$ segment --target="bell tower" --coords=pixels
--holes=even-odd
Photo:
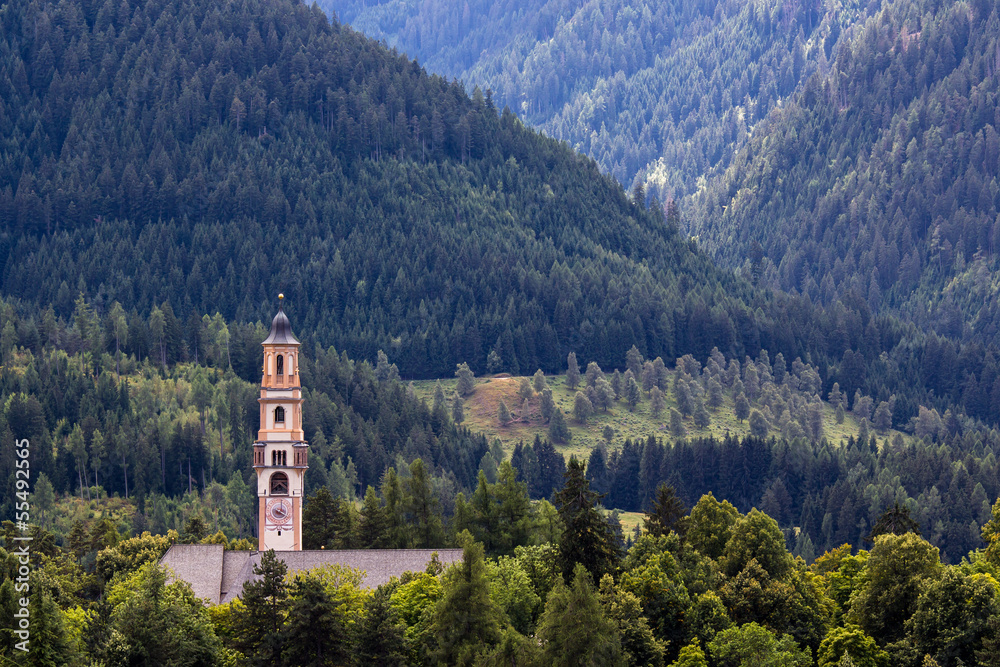
[[[253,466],[258,478],[259,517],[258,518],[259,550],[302,550],[302,510],[304,473],[308,466],[308,443],[304,441],[302,426],[302,403],[298,358],[299,342],[292,333],[290,323],[283,309],[283,294],[279,294],[279,309],[272,322],[269,336],[263,342],[263,364],[260,394],[260,429],[253,447]]]

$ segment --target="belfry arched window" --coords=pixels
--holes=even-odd
[[[288,495],[289,491],[289,484],[287,475],[282,472],[275,472],[270,479],[270,495]]]
[[[284,375],[284,365],[283,363],[284,359],[283,355],[277,355],[277,375]]]
[[[285,419],[285,411],[283,407],[279,406],[275,408],[274,415],[274,419],[276,423],[284,423]]]

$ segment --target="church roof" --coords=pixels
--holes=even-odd
[[[169,568],[172,574],[170,581],[182,580],[190,583],[196,596],[206,600],[211,604],[227,603],[241,596],[244,583],[260,578],[252,572],[260,562],[263,551],[224,551],[222,545],[173,545],[159,562]],[[364,571],[361,587],[373,589],[408,571],[423,572],[435,552],[442,564],[446,566],[462,560],[462,549],[413,549],[373,550],[331,550],[275,551],[276,555],[287,565],[290,574],[336,563]]]
[[[272,322],[269,337],[262,343],[265,345],[271,344],[300,345],[299,341],[294,337],[289,320],[280,304],[279,309]]]

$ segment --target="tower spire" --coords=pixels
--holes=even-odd
[[[298,368],[299,342],[292,333],[291,324],[283,309],[284,294],[280,294],[278,311],[272,321],[269,335],[263,342],[263,360],[260,396],[260,429],[254,447],[254,468],[258,477],[259,518],[258,523],[259,550],[301,550],[301,516],[304,473],[308,466],[308,446],[302,430],[302,398]]]

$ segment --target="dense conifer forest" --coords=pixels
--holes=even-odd
[[[983,251],[992,187],[974,168],[990,151],[995,6],[902,2],[821,14],[812,4],[668,4],[632,14],[625,5],[587,5],[607,26],[556,58],[584,24],[558,20],[567,7],[504,15],[510,24],[559,38],[532,66],[547,76],[585,51],[594,81],[626,66],[642,73],[700,67],[712,84],[687,80],[688,98],[664,91],[666,144],[696,140],[663,178],[681,193],[696,173],[719,166],[692,200],[661,202],[640,185],[628,193],[598,162],[526,126],[515,113],[553,111],[584,93],[540,83],[531,108],[435,74],[312,8],[291,0],[61,0],[16,0],[0,6],[0,509],[5,520],[30,501],[32,654],[17,652],[18,526],[4,521],[0,542],[0,660],[73,665],[556,665],[995,665],[1000,638],[1000,470],[1000,354],[989,328],[991,248]],[[337,567],[289,577],[269,553],[237,603],[207,607],[155,565],[171,543],[210,543],[254,550],[256,524],[250,447],[259,427],[260,346],[280,290],[302,341],[303,431],[311,446],[303,535],[307,548],[463,548],[461,565],[408,574],[370,591],[357,572]],[[576,391],[573,415],[549,409],[546,436],[505,447],[465,424],[462,402],[485,373],[523,376],[523,401],[544,399],[545,373],[563,373]],[[670,393],[669,426],[640,438],[619,439],[567,459],[567,419],[664,403]],[[880,277],[897,219],[911,232],[916,282]],[[843,242],[825,265],[783,230],[806,218]],[[750,435],[687,436],[685,423],[706,425],[728,404]],[[935,304],[915,306],[951,278],[952,319],[979,307],[970,326],[942,326]],[[843,196],[826,209],[806,167],[838,170]],[[860,435],[831,442],[817,416],[851,411]],[[458,378],[456,395],[423,400],[409,379]],[[791,160],[812,131],[817,141],[845,142],[836,165],[819,164],[827,146]],[[907,165],[882,163],[883,120],[906,146]],[[30,494],[18,485],[14,441],[31,442]],[[880,238],[864,234],[888,200],[904,194]],[[791,209],[772,179],[775,157],[800,199]],[[731,224],[733,248],[708,240],[709,218]],[[718,52],[742,21],[751,26],[731,61]],[[720,210],[726,197],[753,190],[754,210]],[[749,260],[739,273],[718,267],[699,242],[735,266],[740,247]],[[617,510],[646,513],[640,527],[623,531]],[[748,128],[718,139],[740,105]],[[758,59],[737,84],[731,74],[738,58]],[[631,125],[643,109],[628,101],[628,113],[603,111]],[[712,111],[690,96],[702,85],[713,92]],[[459,18],[483,48],[468,4]],[[887,181],[865,186],[876,167]],[[961,292],[969,275],[980,291]],[[707,230],[696,243],[684,229]]]

